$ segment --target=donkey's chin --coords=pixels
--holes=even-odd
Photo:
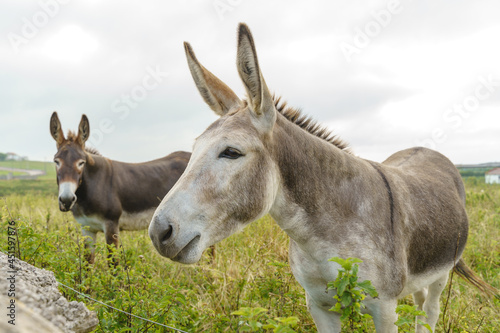
[[[199,261],[202,255],[203,251],[200,247],[200,236],[198,235],[192,239],[192,240],[173,257],[172,256],[171,260],[184,264],[193,264]]]

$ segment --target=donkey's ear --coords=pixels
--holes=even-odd
[[[266,84],[260,71],[255,45],[252,35],[247,25],[243,23],[240,23],[238,29],[237,65],[239,74],[245,86],[249,99],[250,104],[252,108],[257,115],[264,115],[267,120],[273,124],[276,117],[276,112],[272,96]]]
[[[224,115],[233,107],[241,105],[241,101],[233,91],[223,82],[199,63],[192,48],[189,43],[184,42],[184,46],[189,68],[196,85],[200,93],[204,100],[214,112],[220,116]]]
[[[65,140],[64,134],[62,130],[61,124],[57,114],[57,112],[53,112],[53,113],[50,120],[50,132],[55,141],[58,148]]]
[[[78,141],[79,139],[81,145],[84,146],[85,142],[86,142],[90,135],[90,127],[89,122],[87,116],[83,114],[79,125],[78,136]]]

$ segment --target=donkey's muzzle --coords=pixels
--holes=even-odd
[[[178,224],[172,222],[169,218],[161,217],[161,214],[155,214],[151,222],[149,229],[149,235],[156,250],[163,256],[175,261],[188,264],[189,263],[193,263],[199,260],[200,252],[198,247],[200,239],[200,233],[192,230],[180,230]]]
[[[66,212],[70,210],[75,203],[77,199],[76,195],[72,194],[74,195],[64,196],[65,197],[61,196],[59,198],[59,207],[61,211]]]
[[[61,211],[66,212],[70,210],[76,202],[77,201],[77,197],[75,193],[77,189],[77,186],[75,182],[65,181],[66,182],[61,182],[59,185],[59,207]]]

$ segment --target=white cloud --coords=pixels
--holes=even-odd
[[[96,52],[99,44],[96,39],[86,32],[81,27],[74,25],[69,25],[63,27],[54,35],[48,39],[42,49],[42,53],[54,60],[66,62],[74,64],[78,64]]]

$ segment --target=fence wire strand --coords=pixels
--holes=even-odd
[[[125,314],[142,320],[147,322],[167,328],[178,332],[185,333],[190,333],[185,331],[169,326],[156,322],[153,321],[146,318],[135,315],[109,305],[93,298],[74,289],[58,281],[57,281],[59,285],[60,285],[84,297],[102,305]]]

